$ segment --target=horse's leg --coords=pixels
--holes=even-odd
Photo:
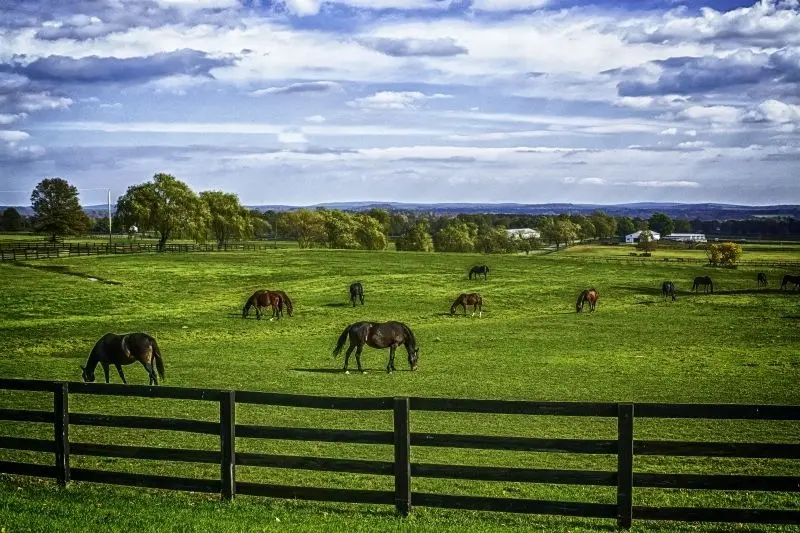
[[[364,346],[359,344],[357,348],[356,349],[356,360],[358,368],[358,370],[363,374],[367,373],[363,370],[361,363],[361,355],[363,347]]]
[[[351,343],[345,355],[344,368],[345,373],[348,373],[348,369],[347,371],[349,360],[351,354],[355,348],[355,344]]]
[[[109,383],[109,364],[106,362],[101,362],[102,367],[104,372],[105,380],[106,383]]]
[[[395,346],[393,343],[390,347],[390,349],[389,360],[387,366],[387,373],[391,373],[394,369],[394,364]]]
[[[123,383],[123,384],[127,384],[123,371],[120,364],[115,364],[115,366],[121,379]]]

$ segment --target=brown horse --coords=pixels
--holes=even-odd
[[[356,350],[356,359],[359,371],[363,372],[360,358],[364,344],[371,347],[381,349],[390,348],[390,355],[386,370],[390,373],[396,369],[394,365],[395,349],[401,345],[405,345],[408,355],[408,361],[412,371],[418,368],[418,359],[419,351],[414,334],[406,324],[394,321],[384,323],[364,322],[357,322],[346,327],[340,336],[333,352],[334,357],[338,356],[349,336],[350,344],[345,354],[344,369],[345,373],[349,373],[347,369],[350,356],[354,349]]]
[[[450,310],[451,315],[455,315],[457,306],[463,307],[465,317],[467,312],[466,310],[469,305],[473,306],[473,311],[471,316],[474,316],[476,309],[479,313],[480,318],[482,315],[482,297],[477,293],[461,293],[452,304]]]
[[[783,277],[782,282],[780,288],[782,290],[788,288],[788,285],[793,284],[795,285],[795,289],[800,289],[800,276],[796,276],[787,274]]]
[[[291,317],[293,316],[293,305],[292,301],[288,295],[284,291],[280,290],[270,290],[270,292],[277,294],[281,297],[282,301],[282,306],[285,306],[288,316]]]
[[[692,290],[693,292],[697,292],[700,287],[704,287],[704,292],[709,292],[713,293],[713,282],[710,276],[699,276],[694,279]]]
[[[757,287],[767,287],[767,277],[765,273],[761,272],[760,271],[757,275]]]
[[[121,335],[107,333],[95,344],[85,366],[81,366],[82,372],[82,378],[84,382],[95,382],[94,372],[98,363],[102,366],[106,383],[109,383],[109,365],[114,364],[123,383],[127,383],[121,366],[131,364],[139,361],[146,369],[150,378],[149,385],[158,385],[157,373],[164,380],[164,370],[163,359],[155,339],[144,333],[137,332]]]
[[[597,290],[593,288],[584,290],[580,293],[576,302],[576,312],[582,312],[584,307],[584,303],[588,301],[590,306],[590,311],[595,311],[596,303],[599,298],[599,294]]]
[[[242,318],[247,318],[250,307],[255,307],[256,311],[256,318],[261,321],[262,309],[268,307],[272,307],[272,313],[271,320],[277,317],[279,320],[282,316],[283,299],[279,293],[262,289],[257,291],[248,299],[243,308],[242,313]]]

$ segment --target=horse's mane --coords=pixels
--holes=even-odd
[[[410,350],[417,349],[417,344],[415,336],[411,329],[404,323],[399,323],[409,338],[411,342],[411,346],[408,345],[408,340],[406,341],[406,345]]]
[[[579,295],[576,302],[576,306],[580,305],[580,304],[584,298],[584,296],[590,291],[586,290],[583,290]]]

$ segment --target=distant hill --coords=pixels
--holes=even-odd
[[[648,218],[655,212],[663,212],[674,218],[709,220],[747,219],[753,217],[789,216],[800,220],[800,205],[781,205],[753,206],[711,203],[688,204],[678,203],[659,203],[647,202],[609,205],[560,203],[532,204],[508,203],[415,203],[381,202],[334,202],[303,206],[310,209],[322,208],[352,211],[365,211],[376,208],[400,211],[411,211],[433,213],[438,215],[465,213],[555,215],[563,213],[576,214],[586,214],[599,210],[612,215]],[[278,212],[296,210],[301,206],[275,205],[251,205],[246,207],[263,212],[271,210]],[[107,205],[85,205],[84,210],[93,217],[107,216]],[[30,216],[32,212],[31,206],[13,206],[24,216]],[[8,206],[0,206],[1,210]]]

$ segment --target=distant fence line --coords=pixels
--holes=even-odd
[[[238,494],[292,499],[394,505],[399,514],[408,514],[414,506],[616,519],[618,527],[629,529],[633,519],[709,522],[800,523],[800,509],[657,507],[633,504],[633,488],[725,490],[800,492],[800,476],[634,473],[634,456],[728,457],[800,460],[800,443],[690,442],[634,439],[634,418],[800,421],[800,406],[770,405],[547,402],[409,397],[352,398],[186,388],[8,379],[0,378],[0,390],[52,392],[53,410],[0,409],[0,420],[53,424],[54,440],[0,436],[0,448],[50,453],[56,457],[52,465],[0,460],[0,473],[55,478],[62,487],[70,480],[219,494],[228,501]],[[507,414],[533,416],[603,417],[617,419],[617,439],[564,439],[410,432],[411,411]],[[412,446],[559,453],[617,455],[617,471],[560,470],[457,465],[412,462]],[[456,495],[413,491],[413,477],[617,487],[615,503],[595,503]],[[235,410],[236,403],[321,409],[392,411],[394,428],[381,431],[280,427],[236,423]],[[129,396],[218,402],[219,422],[137,416],[102,415],[70,412],[70,394]],[[74,425],[179,431],[220,436],[219,450],[178,449],[75,442],[69,439],[69,427]],[[394,491],[296,486],[236,481],[236,465],[393,476]],[[394,461],[382,461],[236,452],[236,438],[247,438],[393,445]],[[219,479],[204,479],[74,468],[69,465],[71,455],[217,464],[221,467]]]
[[[240,243],[234,243],[221,245],[215,244],[166,244],[161,248],[155,243],[78,243],[10,242],[0,244],[0,261],[13,261],[42,259],[77,256],[116,254],[127,254],[160,252],[173,253],[230,251],[261,251],[274,249],[274,244]]]

